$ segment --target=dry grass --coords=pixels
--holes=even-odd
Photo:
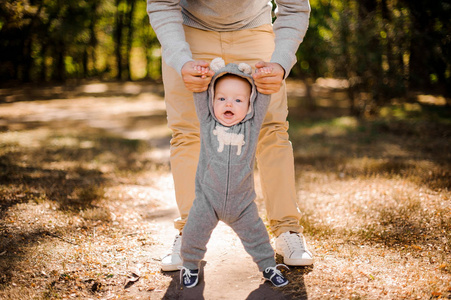
[[[86,95],[75,99],[0,104],[0,299],[155,299],[150,292],[167,290],[171,280],[159,271],[159,262],[148,255],[158,246],[151,213],[172,197],[169,168],[167,160],[168,133],[164,126],[165,119],[160,98],[147,93],[145,100],[139,96],[124,98],[90,98]],[[317,108],[314,112],[306,110],[301,86],[294,83],[290,87],[290,133],[295,153],[299,201],[306,236],[316,259],[313,268],[293,268],[286,273],[292,283],[282,290],[287,297],[303,299],[426,299],[451,298],[451,203],[450,198],[451,142],[451,110],[447,107],[421,104],[397,105],[384,108],[379,118],[360,120],[345,115],[346,101],[341,90],[317,90]],[[143,109],[150,97],[156,97],[152,102],[156,106]],[[35,113],[47,107],[52,115]],[[121,110],[109,111],[119,105]]]
[[[305,283],[309,298],[366,299],[416,299],[451,298],[451,206],[450,191],[451,181],[450,112],[449,108],[415,104],[412,111],[412,105],[395,105],[383,109],[381,118],[362,120],[339,115],[322,117],[317,114],[302,114],[302,107],[291,107],[296,118],[291,121],[291,136],[294,145],[301,208],[306,235],[310,237],[317,259],[313,271],[301,275]]]

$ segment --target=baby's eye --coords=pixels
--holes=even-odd
[[[225,98],[223,97],[221,97],[217,100],[221,101],[225,101]]]
[[[234,100],[239,103],[240,102],[242,102],[242,100],[238,99]]]

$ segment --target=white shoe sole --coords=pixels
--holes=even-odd
[[[173,265],[175,264],[169,265],[163,265],[162,263],[161,268],[161,270],[165,272],[175,271],[179,271],[179,266],[182,266],[180,265]]]
[[[293,259],[284,257],[283,260],[284,264],[285,264],[289,266],[308,266],[313,265],[313,258],[309,259],[304,258],[302,259]]]
[[[313,261],[313,257],[309,258],[287,258],[280,250],[280,252],[276,249],[275,253],[283,257],[283,263],[289,266],[308,266],[313,265],[314,259]],[[309,253],[311,252],[306,252]]]
[[[286,286],[289,282],[290,281],[286,281],[285,283],[277,285],[272,282],[271,279],[269,279],[265,277],[264,276],[265,281],[269,281],[273,286],[277,288],[280,287]]]
[[[172,255],[167,255],[162,259],[161,266],[161,270],[167,272],[172,271],[176,271],[180,270],[180,267],[182,267],[182,260],[180,259],[178,263],[172,261],[168,258]],[[167,260],[166,262],[164,261]]]

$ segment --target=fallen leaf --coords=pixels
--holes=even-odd
[[[423,250],[421,249],[423,248],[417,245],[412,245],[412,248],[419,250]]]
[[[131,275],[131,279],[129,275],[129,279],[130,278],[124,287],[124,289],[126,289],[130,287],[139,280],[140,276],[135,273],[132,272]]]
[[[443,296],[442,295],[442,293],[440,292],[434,291],[433,293],[432,291],[432,296],[435,297]]]

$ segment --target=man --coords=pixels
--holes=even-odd
[[[172,131],[170,162],[174,180],[176,199],[181,217],[175,221],[175,228],[181,232],[175,238],[171,253],[162,259],[162,271],[176,271],[182,262],[180,256],[181,233],[195,196],[195,176],[200,148],[199,133],[199,125],[194,106],[192,93],[205,91],[214,73],[208,69],[209,62],[216,57],[222,57],[226,64],[243,62],[254,65],[256,69],[271,68],[272,72],[255,72],[253,76],[258,91],[265,94],[271,94],[271,102],[260,133],[257,149],[257,160],[270,229],[276,237],[276,252],[284,257],[284,264],[299,266],[313,264],[312,255],[307,249],[299,222],[300,214],[296,201],[293,150],[287,133],[288,125],[286,120],[288,112],[285,85],[284,80],[297,60],[295,54],[307,30],[310,11],[309,0],[278,0],[276,14],[277,18],[272,26],[272,7],[268,0],[147,0],[147,10],[151,24],[161,44],[163,64],[162,68],[168,124]],[[198,65],[204,67],[205,71],[199,71]]]

